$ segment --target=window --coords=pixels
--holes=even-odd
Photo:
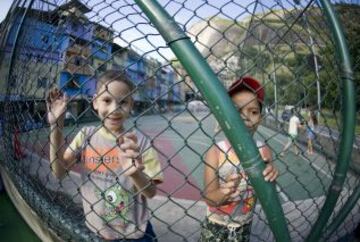
[[[38,62],[42,62],[43,60],[43,56],[41,54],[37,54],[39,55],[36,55],[36,59]]]
[[[26,58],[28,61],[31,60],[32,56],[32,53],[31,52],[28,52],[24,55],[26,55]]]
[[[78,25],[76,23],[72,23],[72,26],[71,24],[73,31],[77,32],[75,31],[78,31]]]
[[[16,87],[17,77],[18,76],[14,75],[12,77],[11,75],[9,86],[10,84],[10,88],[15,88]]]
[[[49,41],[49,36],[43,35],[42,34],[41,40],[45,43],[47,44]]]
[[[67,86],[69,88],[74,89],[78,89],[80,86],[76,77],[73,77],[68,81]]]
[[[47,79],[45,78],[38,78],[37,83],[37,88],[46,88],[47,83]]]
[[[103,72],[105,72],[107,68],[106,69],[106,64],[99,64],[98,67],[98,71]]]
[[[82,62],[80,57],[75,57],[74,62],[74,63],[76,66],[80,66],[81,65],[81,61]]]

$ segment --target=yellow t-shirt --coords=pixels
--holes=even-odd
[[[123,175],[121,163],[121,153],[123,152],[119,147],[116,141],[116,137],[109,132],[104,128],[88,127],[84,127],[75,137],[69,147],[74,151],[79,154],[81,158],[82,178],[82,184],[80,188],[83,202],[84,212],[86,219],[86,223],[90,229],[101,236],[106,239],[137,239],[143,237],[149,218],[146,198],[137,191],[130,177]],[[149,139],[137,131],[138,142],[142,156],[142,161],[145,168],[143,171],[152,180],[157,183],[163,182],[163,175],[157,154],[151,146]]]

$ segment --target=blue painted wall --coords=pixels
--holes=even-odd
[[[92,40],[91,46],[92,56],[101,60],[105,60],[103,61],[110,59],[111,55],[112,47],[111,43],[108,43],[104,41],[97,39],[96,40]]]
[[[111,58],[112,45],[100,39],[94,39],[93,32],[94,25],[77,23],[70,19],[66,19],[62,28],[40,21],[33,17],[26,19],[24,35],[22,37],[26,39],[27,47],[21,49],[23,58],[33,58],[40,62],[45,62],[52,61],[57,65],[65,57],[64,53],[76,38],[83,40],[91,45],[92,56],[101,60],[106,61]],[[149,101],[157,98],[166,91],[169,91],[168,87],[174,83],[175,79],[175,74],[172,68],[168,67],[164,68],[165,72],[160,70],[156,73],[154,83],[151,87],[147,85],[145,65],[146,60],[135,52],[130,50],[125,63],[127,73],[132,82],[136,85],[144,86],[139,94],[135,96],[135,100],[140,101]],[[76,74],[72,75],[64,71],[59,76],[59,86],[64,87],[67,94],[71,96],[80,94],[92,96],[95,92],[96,80],[85,75]],[[6,50],[14,44],[15,37],[20,21],[20,16],[14,22],[9,35]],[[172,100],[168,100],[168,95],[164,95],[160,100],[167,101],[177,101],[180,96],[180,86],[177,85],[170,89]],[[79,88],[70,88],[65,86],[72,78],[73,76],[75,80],[81,87]]]
[[[92,39],[93,33],[93,26],[89,23],[83,24],[77,21],[73,21],[72,19],[67,19],[62,28],[60,28],[60,32],[62,32],[68,35],[74,36],[74,37],[88,41],[89,41]]]
[[[25,20],[22,34],[19,40],[21,44],[20,50],[20,54],[21,58],[30,59],[32,58],[38,61],[45,62],[52,61],[56,63],[60,61],[60,55],[59,42],[56,34],[55,33],[55,28],[53,25],[39,21],[31,17],[30,17]],[[13,46],[20,21],[20,17],[17,16],[10,30],[10,33],[7,41],[7,45],[6,49],[12,49],[11,47]]]

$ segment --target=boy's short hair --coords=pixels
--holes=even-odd
[[[113,81],[117,81],[125,83],[129,88],[130,92],[132,92],[135,90],[135,86],[132,82],[128,77],[125,72],[126,71],[108,70],[99,76],[99,77],[97,81],[96,88],[96,92],[97,94],[103,85]]]
[[[230,97],[231,97],[237,93],[242,91],[245,90],[249,91],[255,94],[259,103],[261,110],[264,100],[265,96],[265,92],[264,88],[259,81],[252,77],[248,76],[245,76],[238,79],[232,83],[228,89],[228,93]]]

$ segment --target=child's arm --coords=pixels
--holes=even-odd
[[[215,146],[212,146],[206,155],[205,162],[206,160],[205,167],[204,178],[205,184],[205,188],[204,197],[207,203],[212,206],[220,206],[228,203],[229,198],[235,195],[238,191],[237,189],[241,178],[241,174],[232,174],[227,177],[226,182],[220,186],[219,179],[217,174],[218,166],[218,152],[222,152]]]
[[[50,164],[52,173],[58,178],[61,179],[66,173],[66,172],[75,160],[75,153],[68,150],[64,153],[64,140],[62,130],[64,126],[64,114],[66,110],[67,101],[67,97],[59,90],[57,88],[50,90],[47,100],[47,111],[48,121],[50,125],[50,150],[49,154],[50,158]]]
[[[124,135],[123,140],[119,140],[120,147],[124,152],[124,158],[122,161],[122,167],[125,172],[123,174],[130,177],[133,181],[136,188],[147,198],[151,198],[155,196],[157,191],[156,186],[149,176],[148,176],[143,172],[144,168],[141,157],[139,151],[139,147],[137,143],[137,138],[135,133],[128,133]]]
[[[226,183],[220,186],[218,175],[216,174],[218,169],[218,152],[222,152],[214,145],[206,154],[206,161],[204,177],[205,183],[205,198],[207,203],[212,206],[220,206],[228,203],[229,198],[235,196],[239,192],[237,188],[241,179],[242,178],[240,174],[232,174],[226,178]],[[265,180],[270,182],[274,181],[278,177],[278,173],[277,169],[273,166],[272,161],[272,157],[270,149],[266,145],[260,149],[260,153],[263,159],[266,163],[266,167],[263,172],[264,178]]]
[[[263,174],[265,181],[273,182],[278,176],[278,171],[275,166],[273,166],[272,158],[272,154],[270,149],[269,147],[265,145],[259,149],[260,154],[266,165],[266,167],[263,172]]]

